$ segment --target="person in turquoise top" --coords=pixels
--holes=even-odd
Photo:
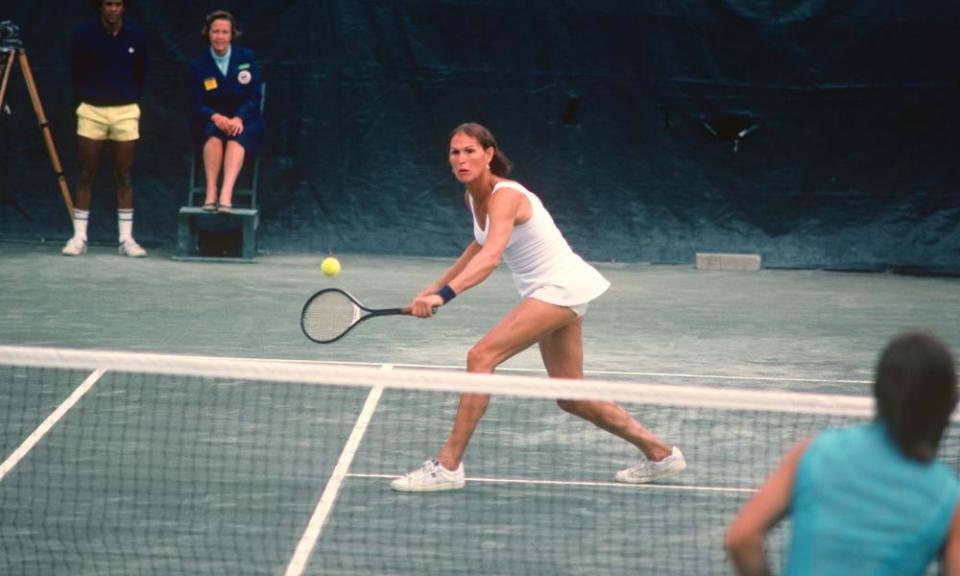
[[[765,534],[789,514],[792,527],[783,573],[790,575],[922,575],[941,553],[947,574],[960,575],[960,482],[952,470],[935,457],[940,441],[957,401],[957,381],[953,358],[946,346],[927,332],[908,332],[895,337],[883,352],[877,366],[874,389],[878,414],[874,422],[825,431],[792,447],[777,470],[739,512],[728,529],[725,544],[738,575],[771,574],[763,548]]]

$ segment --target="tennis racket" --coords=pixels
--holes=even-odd
[[[411,315],[411,307],[382,309],[371,309],[366,307],[349,293],[337,288],[329,288],[320,291],[310,297],[303,307],[301,318],[301,327],[306,337],[314,342],[323,344],[335,342],[344,336],[358,324],[372,317],[396,315]]]

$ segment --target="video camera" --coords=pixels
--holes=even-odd
[[[9,20],[0,21],[0,52],[7,51],[7,52],[22,49],[23,45],[20,36],[20,29],[18,25]]]

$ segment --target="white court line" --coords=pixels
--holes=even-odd
[[[538,485],[557,486],[623,488],[661,490],[736,493],[752,493],[757,490],[750,488],[721,487],[713,486],[689,485],[651,484],[631,484],[615,482],[591,481],[563,481],[510,478],[499,478],[469,477],[466,481],[480,483],[505,484]],[[393,479],[398,477],[397,475],[364,473],[349,473],[348,477],[375,479]]]
[[[70,396],[53,411],[0,466],[0,481],[18,464],[47,433],[85,394],[104,374],[105,370],[94,370],[85,381],[72,392]]]
[[[642,377],[660,377],[690,379],[750,381],[761,382],[765,381],[774,382],[802,382],[840,384],[872,384],[872,380],[842,379],[830,379],[794,376],[775,377],[771,376],[725,375],[657,372],[602,370],[584,370],[584,375]],[[269,362],[371,367],[381,366],[382,363],[358,361],[336,361],[259,358],[258,361]],[[395,368],[414,369],[464,370],[464,365],[439,365],[408,363],[391,363]],[[544,373],[543,368],[513,368],[500,366],[498,372],[528,373]]]
[[[302,574],[310,558],[312,552],[321,534],[327,518],[332,509],[344,479],[348,476],[348,471],[383,391],[383,386],[374,386],[371,390],[351,433],[341,453],[337,463],[291,559],[284,576],[298,576]],[[384,371],[393,367],[389,364],[380,366]]]

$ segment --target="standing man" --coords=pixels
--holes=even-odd
[[[133,195],[131,176],[136,141],[139,137],[140,100],[143,90],[146,59],[146,36],[144,30],[123,16],[134,0],[89,0],[99,16],[88,21],[75,32],[72,42],[72,81],[77,104],[79,173],[74,212],[74,234],[62,251],[63,255],[78,256],[86,252],[91,189],[101,152],[107,139],[112,141],[113,172],[117,190],[119,241],[118,251],[122,256],[143,257],[147,253],[133,238]]]

